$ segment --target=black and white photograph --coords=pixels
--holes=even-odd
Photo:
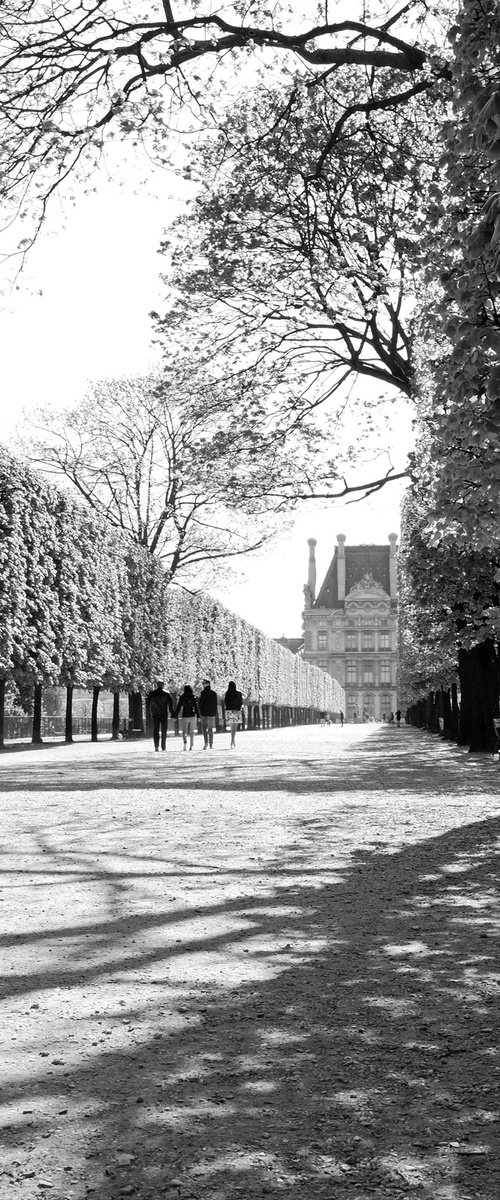
[[[500,5],[498,0],[93,0],[5,0],[0,10],[0,782],[2,825],[0,906],[0,1200],[500,1200]]]

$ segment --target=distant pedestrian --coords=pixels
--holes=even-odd
[[[211,687],[210,681],[206,679],[203,682],[203,689],[199,697],[198,703],[201,720],[201,726],[204,739],[204,749],[213,748],[213,735],[215,720],[217,713],[217,694]]]
[[[189,735],[190,744],[189,749],[193,748],[196,718],[200,716],[198,704],[191,685],[185,685],[183,692],[179,700],[175,710],[175,717],[181,717],[182,721],[182,730],[184,749],[187,750],[187,740]]]
[[[382,722],[385,722],[386,718],[386,716],[385,711],[382,715]]]
[[[241,692],[237,690],[236,685],[234,681],[230,681],[224,699],[224,705],[228,720],[231,736],[230,748],[235,748],[235,736],[238,725],[243,702]]]
[[[327,714],[325,711],[321,711],[319,715],[320,719],[320,725],[324,726],[325,724],[326,726],[327,718]]]
[[[353,722],[356,723],[357,723],[357,713],[355,710],[353,713]]]
[[[400,727],[401,717],[401,711],[398,709],[396,712],[396,718],[397,726]]]
[[[153,722],[153,733],[154,747],[155,751],[159,750],[161,731],[161,748],[164,752],[166,748],[166,742],[168,722],[168,715],[174,716],[172,701],[169,693],[164,691],[164,685],[162,680],[158,680],[155,689],[147,696],[146,708]]]
[[[339,714],[341,727],[343,727],[344,723],[344,713],[341,709]]]

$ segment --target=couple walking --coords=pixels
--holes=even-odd
[[[192,751],[197,720],[200,719],[204,742],[204,749],[213,748],[213,735],[217,710],[217,694],[211,687],[210,680],[204,679],[203,688],[197,701],[191,685],[186,685],[174,710],[170,694],[164,691],[163,681],[158,681],[156,688],[148,697],[147,705],[148,711],[153,721],[153,736],[155,751],[159,750],[161,733],[161,749],[165,750],[169,714],[174,719],[179,718],[181,722],[184,748],[186,751],[188,738]],[[231,732],[231,747],[235,746],[235,735],[242,706],[242,694],[237,691],[235,683],[231,680],[225,695],[225,705]]]

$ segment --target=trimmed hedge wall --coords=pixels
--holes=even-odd
[[[206,675],[220,694],[224,692],[230,679],[234,679],[248,702],[339,712],[345,706],[343,689],[328,674],[310,665],[206,595],[192,596],[169,585],[160,562],[147,552],[117,535],[106,522],[42,479],[4,451],[0,452],[0,682],[13,681],[21,690],[46,684],[135,692],[149,689],[156,678],[164,678],[168,687],[177,692],[187,682],[197,689]]]

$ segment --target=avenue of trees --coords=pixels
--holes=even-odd
[[[129,693],[132,698],[131,716],[140,722],[140,693],[151,688],[158,676],[175,692],[188,681],[197,688],[208,674],[216,691],[225,692],[229,678],[235,678],[247,702],[298,709],[338,711],[343,705],[343,693],[337,683],[207,597],[190,595],[172,586],[158,558],[112,529],[109,523],[2,451],[0,458],[0,742],[3,737],[3,716],[6,691],[14,691],[21,701],[33,703],[33,740],[39,740],[43,686],[61,685],[67,688],[66,739],[72,741],[72,697],[75,686],[93,691],[92,737],[97,738],[97,708],[100,689]],[[118,729],[118,707],[115,703],[115,725]]]
[[[166,414],[179,400],[197,452],[186,444],[181,460],[187,470],[162,477],[145,519],[144,486],[146,462],[124,456],[125,475],[103,453],[108,429],[75,457],[75,430],[85,441],[92,429],[73,412],[71,450],[61,452],[61,423],[51,445],[38,446],[38,463],[67,475],[92,508],[136,544],[161,557],[170,576],[257,544],[286,509],[304,499],[368,493],[407,473],[410,478],[401,549],[401,702],[412,708],[438,692],[448,697],[454,734],[477,750],[490,748],[498,706],[498,634],[500,450],[500,12],[497,0],[409,0],[391,11],[383,0],[349,5],[348,15],[336,21],[326,0],[313,26],[299,8],[252,3],[206,12],[201,1],[138,7],[131,1],[117,14],[108,0],[77,8],[13,0],[4,8],[0,97],[0,196],[5,212],[16,211],[27,229],[19,247],[21,257],[36,236],[53,193],[73,176],[86,181],[110,137],[141,148],[194,183],[195,196],[162,244],[166,306],[153,316],[175,402],[162,398]],[[416,440],[409,462],[366,470],[381,394],[407,398],[414,407]],[[350,445],[341,444],[340,432],[346,407],[356,428]],[[182,158],[173,148],[179,138],[191,139],[192,150]],[[200,508],[189,509],[197,485]]]

